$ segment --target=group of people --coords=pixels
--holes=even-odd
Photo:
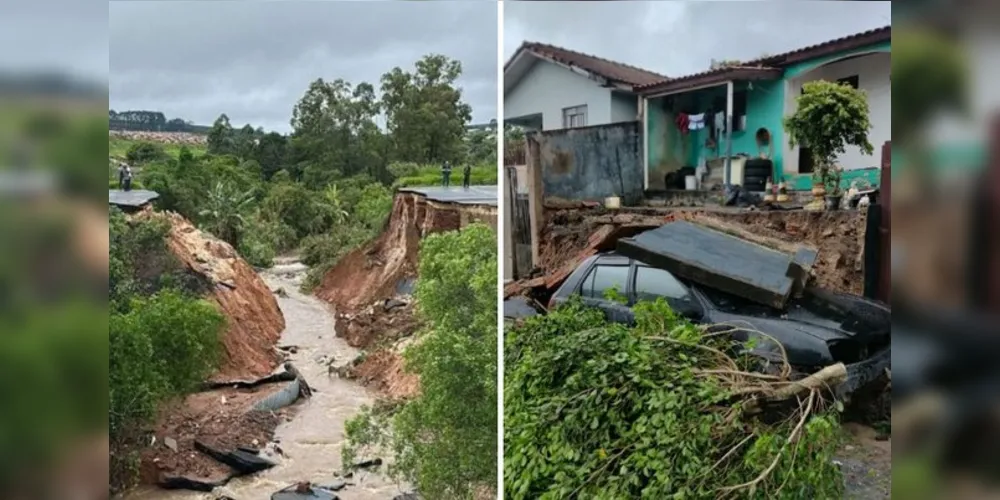
[[[441,168],[443,187],[449,187],[452,168],[449,162],[445,161]],[[463,172],[463,188],[467,189],[470,187],[471,169],[471,165],[467,164],[463,167],[462,174]]]
[[[126,191],[131,191],[132,172],[131,168],[128,164],[124,162],[120,162],[118,172],[119,189]]]

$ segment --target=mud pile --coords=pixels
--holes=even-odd
[[[417,272],[420,239],[429,234],[459,229],[463,224],[463,211],[471,207],[428,202],[424,197],[409,193],[400,193],[395,196],[392,211],[384,231],[372,242],[346,255],[325,276],[315,292],[317,297],[334,305],[338,314],[336,333],[350,345],[368,351],[353,363],[344,374],[393,398],[405,398],[419,391],[419,380],[414,374],[406,372],[401,354],[411,337],[421,326],[409,293]]]
[[[317,297],[334,305],[339,313],[350,313],[377,302],[397,295],[403,282],[416,276],[420,238],[428,234],[461,228],[461,210],[457,207],[429,203],[421,196],[409,193],[400,193],[395,196],[393,208],[387,225],[383,232],[372,242],[347,254],[325,276],[315,292]]]
[[[706,220],[717,226],[727,226],[740,231],[790,244],[806,244],[819,249],[819,256],[812,271],[815,284],[834,290],[859,295],[863,294],[863,246],[867,215],[863,212],[848,211],[813,212],[807,211],[721,211],[690,209],[627,209],[611,213],[601,209],[558,209],[546,211],[540,247],[540,274],[547,275],[557,272],[571,257],[586,251],[596,233],[609,231],[614,233],[614,238],[627,236],[677,220],[697,222]],[[610,247],[599,250],[612,249],[614,241],[607,241]]]
[[[144,212],[139,217],[165,217],[172,225],[167,238],[168,249],[188,271],[204,278],[211,286],[206,299],[216,304],[227,319],[227,327],[222,340],[224,353],[218,372],[212,378],[216,380],[259,377],[271,373],[280,360],[274,347],[285,327],[284,317],[272,292],[251,266],[239,256],[229,244],[197,229],[192,223],[175,213]]]

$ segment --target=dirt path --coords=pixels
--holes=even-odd
[[[876,441],[876,431],[870,427],[851,423],[845,423],[843,429],[847,437],[846,442],[836,456],[840,463],[845,483],[845,498],[849,500],[882,500],[891,498],[891,470],[892,464],[891,441]]]
[[[337,483],[337,473],[342,470],[341,451],[344,444],[344,423],[354,416],[362,406],[374,402],[374,395],[356,383],[328,374],[328,363],[342,364],[354,359],[359,352],[334,334],[334,313],[327,305],[314,297],[299,293],[299,287],[307,268],[291,259],[283,259],[273,268],[260,274],[272,290],[284,290],[276,296],[286,321],[286,326],[279,345],[298,347],[288,358],[301,373],[314,391],[312,398],[291,409],[288,420],[276,429],[275,439],[284,454],[278,466],[255,476],[237,479],[209,494],[186,491],[145,490],[129,496],[135,499],[213,500],[224,494],[236,500],[267,500],[273,492],[300,481],[309,481],[315,484]],[[376,473],[359,470],[348,481],[348,486],[337,493],[341,500],[389,500],[409,490],[405,485],[397,485]]]

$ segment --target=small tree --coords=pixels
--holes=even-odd
[[[801,145],[809,147],[814,160],[818,176],[825,183],[831,180],[830,173],[837,155],[845,152],[846,146],[858,146],[866,155],[871,155],[874,150],[868,139],[868,133],[871,128],[868,103],[864,92],[840,83],[824,81],[816,81],[803,84],[803,94],[797,98],[797,109],[795,113],[784,120],[785,129],[788,134],[790,147]],[[831,194],[837,194],[840,188],[838,181]]]

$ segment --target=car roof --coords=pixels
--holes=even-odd
[[[608,251],[597,255],[596,263],[602,265],[630,265],[631,259],[616,252],[612,251]]]

